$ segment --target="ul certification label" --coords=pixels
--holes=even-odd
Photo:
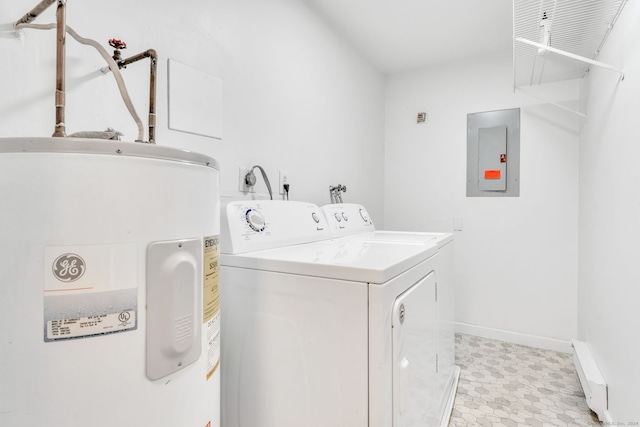
[[[137,244],[115,244],[106,245],[50,246],[45,248],[44,261],[44,342],[82,338],[137,329]]]
[[[219,281],[219,236],[212,236],[204,238],[204,246],[203,263],[204,267],[203,288],[203,319],[205,330],[204,339],[206,340],[207,358],[207,371],[206,378],[209,379],[216,370],[219,364],[220,356],[220,304]]]

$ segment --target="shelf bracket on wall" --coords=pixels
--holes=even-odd
[[[559,49],[539,43],[520,37],[514,39],[518,42],[526,44],[554,53],[568,57],[572,59],[613,71],[621,75],[621,80],[624,80],[624,75],[623,71],[618,69],[615,67],[602,62],[578,55]]]

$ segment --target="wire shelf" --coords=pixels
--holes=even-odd
[[[584,77],[592,65],[598,65],[622,73],[614,67],[596,61],[598,55],[627,0],[513,0],[514,19],[514,89]]]

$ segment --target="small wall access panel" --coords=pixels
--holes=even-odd
[[[169,129],[218,139],[222,139],[223,121],[223,83],[222,79],[206,72],[192,68],[174,60],[168,59],[168,125]]]
[[[467,121],[467,197],[502,197],[507,196],[515,197],[519,196],[520,114],[520,109],[503,110],[468,114]]]

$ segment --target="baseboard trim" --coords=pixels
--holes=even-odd
[[[447,397],[447,401],[440,425],[440,427],[447,427],[449,426],[456,395],[460,374],[460,367],[454,366],[448,388],[449,391]]]
[[[572,353],[572,349],[571,342],[539,336],[526,334],[510,331],[456,322],[455,327],[455,332],[471,335],[522,345],[550,350],[566,353]]]

